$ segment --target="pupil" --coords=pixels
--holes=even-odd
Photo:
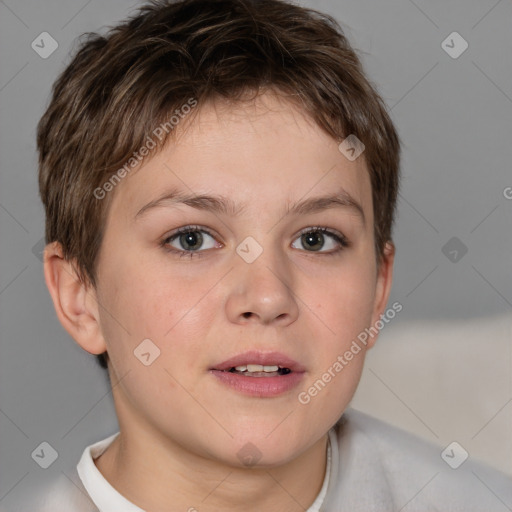
[[[194,250],[199,249],[202,244],[202,240],[203,238],[200,232],[194,231],[196,232],[190,232],[180,235],[180,241],[182,245],[185,249]]]
[[[302,241],[304,248],[306,245],[312,250],[316,251],[322,248],[324,239],[323,234],[318,232],[307,233],[302,236]]]

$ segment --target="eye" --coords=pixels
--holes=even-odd
[[[340,251],[349,246],[349,243],[345,236],[340,233],[321,227],[315,227],[304,230],[292,245],[293,248],[300,249],[304,249],[310,252],[319,252],[332,254]],[[301,247],[297,247],[296,243],[300,243]]]
[[[198,226],[187,226],[178,229],[172,234],[163,240],[162,245],[168,250],[172,252],[181,253],[180,256],[194,256],[194,252],[200,252],[220,246],[211,233],[207,230]]]

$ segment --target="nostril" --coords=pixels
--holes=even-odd
[[[250,318],[252,314],[251,312],[246,312],[243,314],[244,318]]]

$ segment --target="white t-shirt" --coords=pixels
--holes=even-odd
[[[464,455],[458,447],[447,452],[450,457],[441,456],[443,449],[360,412],[349,409],[329,433],[326,473],[321,491],[307,512],[499,512],[512,511],[512,478],[473,460],[470,456],[458,466]],[[31,506],[18,509],[33,512],[145,512],[117,492],[98,470],[93,460],[98,457],[116,437],[118,433],[85,448],[77,467],[77,471],[72,480],[63,477],[53,486],[37,496]]]

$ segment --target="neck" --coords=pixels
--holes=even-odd
[[[148,437],[135,436],[127,437],[121,428],[121,433],[101,456],[95,460],[96,466],[111,485],[127,499],[147,512],[169,511],[168,504],[173,503],[172,511],[207,512],[222,510],[253,512],[264,510],[277,510],[285,512],[304,512],[313,502],[320,491],[325,475],[326,462],[327,434],[295,459],[278,467],[266,468],[240,468],[227,465],[215,460],[205,458],[172,444],[147,441]]]

